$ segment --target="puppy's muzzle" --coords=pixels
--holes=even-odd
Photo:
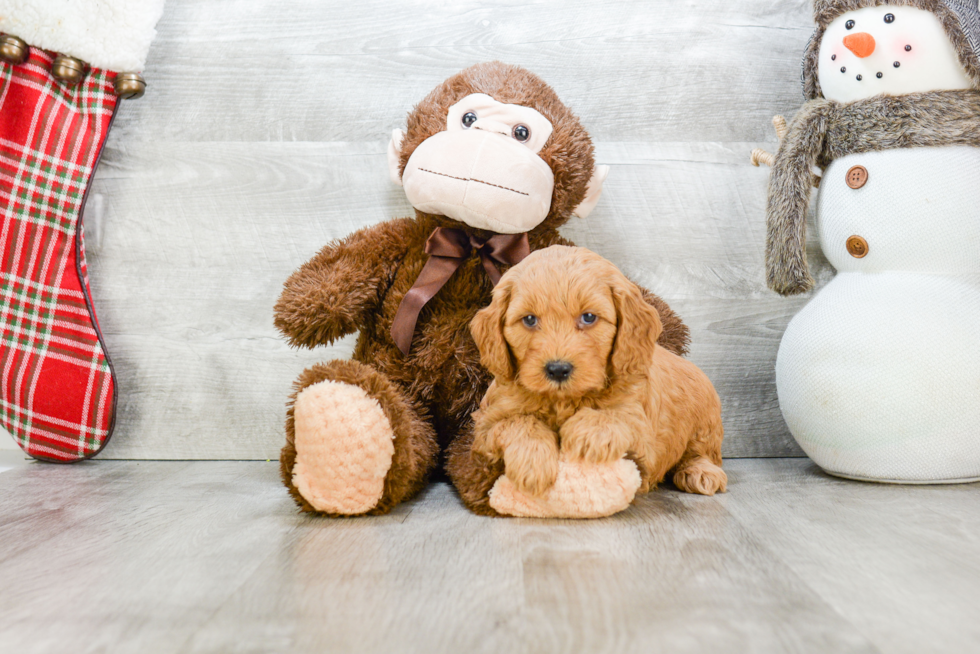
[[[574,368],[572,364],[566,361],[554,360],[546,363],[544,367],[546,377],[550,380],[559,384],[567,380],[570,376]]]

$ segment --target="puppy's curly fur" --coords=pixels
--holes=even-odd
[[[559,454],[591,463],[613,462],[626,455],[638,465],[645,493],[672,471],[674,484],[683,491],[710,495],[726,489],[727,477],[720,467],[723,432],[719,397],[707,377],[694,365],[657,344],[662,327],[658,312],[644,301],[641,290],[608,261],[584,248],[553,246],[534,253],[505,274],[494,291],[492,305],[479,312],[470,326],[484,365],[495,377],[475,417],[473,451],[492,462],[503,461],[506,475],[522,493],[541,495],[553,484],[558,473]],[[565,379],[554,372],[555,366],[572,368]]]

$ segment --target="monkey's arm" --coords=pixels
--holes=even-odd
[[[291,345],[311,348],[331,342],[362,327],[370,314],[379,308],[380,290],[389,284],[408,247],[409,218],[382,223],[356,232],[343,239],[330,243],[289,277],[275,306],[275,325],[288,339]]]
[[[643,287],[638,285],[646,302],[655,308],[659,313],[663,329],[657,343],[669,351],[680,356],[687,355],[690,342],[690,329],[662,298]]]

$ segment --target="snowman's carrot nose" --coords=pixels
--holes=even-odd
[[[871,55],[875,49],[875,39],[868,33],[863,32],[845,36],[842,43],[857,56],[863,58]]]

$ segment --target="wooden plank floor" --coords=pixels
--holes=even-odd
[[[730,460],[730,493],[712,499],[661,489],[612,519],[579,522],[479,518],[466,512],[449,487],[439,483],[389,516],[346,520],[310,519],[297,513],[277,480],[277,464],[270,462],[93,462],[70,466],[30,464],[0,474],[0,652],[182,652],[733,652],[966,652],[980,649],[980,486],[899,487],[843,481],[823,475],[806,459]]]

